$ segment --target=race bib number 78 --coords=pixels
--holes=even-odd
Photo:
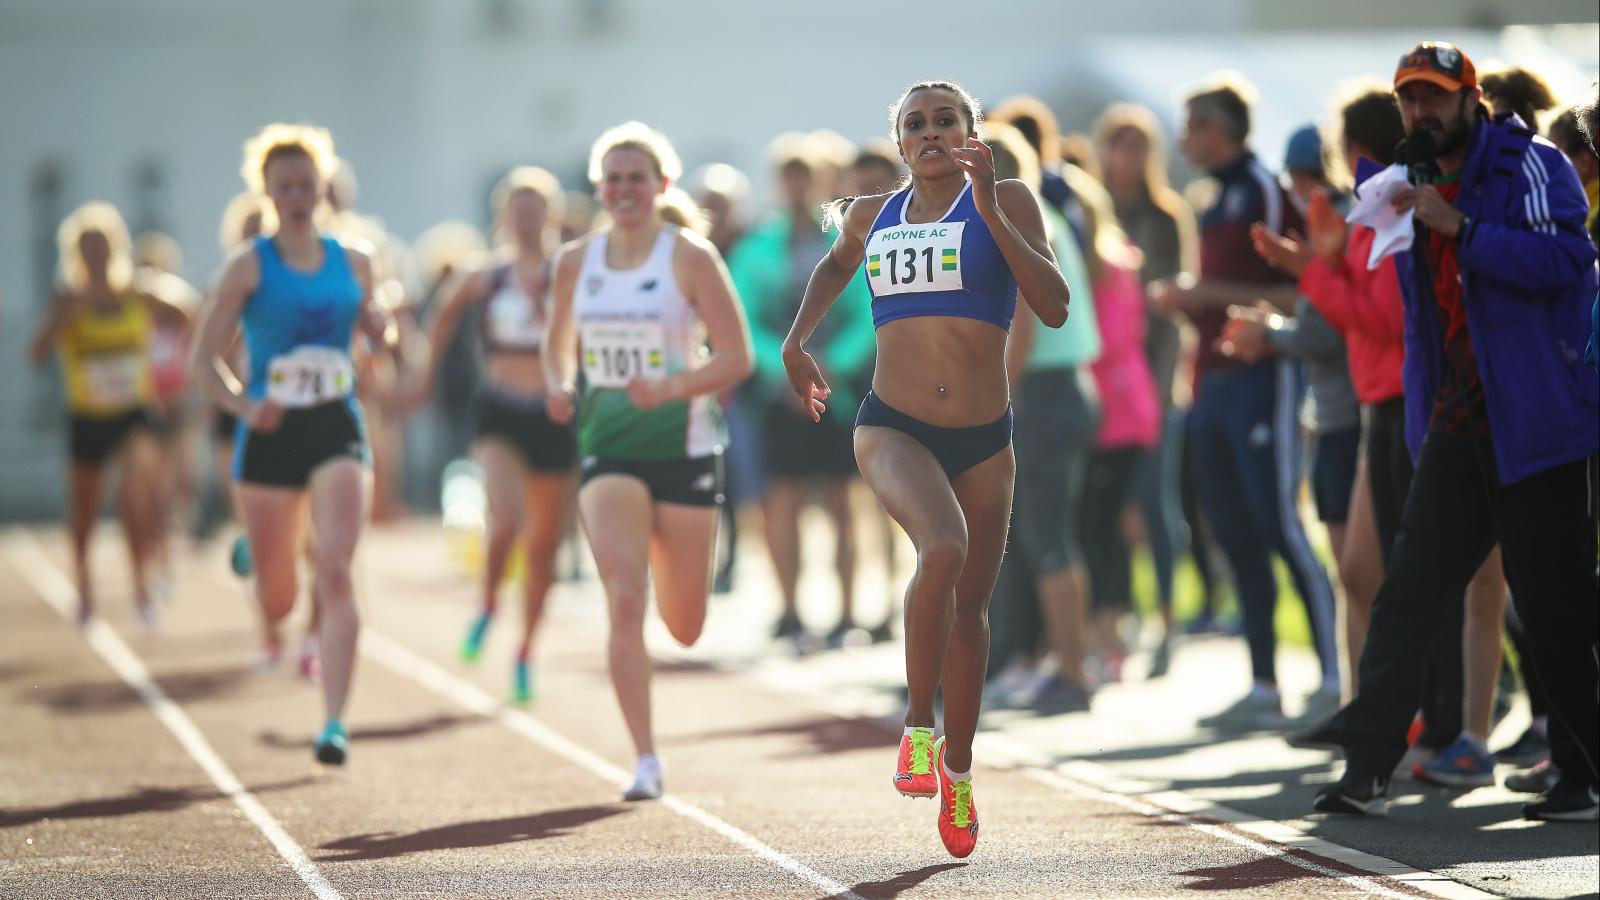
[[[337,348],[313,346],[300,346],[285,354],[273,358],[269,364],[267,397],[286,408],[303,408],[341,398],[349,394],[354,386],[354,370],[348,354]]]
[[[865,263],[870,286],[875,296],[917,292],[961,290],[963,286],[960,252],[965,222],[938,222],[921,225],[903,225],[886,228],[873,233],[866,247]]]

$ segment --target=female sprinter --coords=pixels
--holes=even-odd
[[[981,111],[966,89],[949,82],[916,82],[893,107],[892,135],[912,174],[909,188],[845,202],[841,235],[815,270],[782,351],[790,382],[815,421],[831,391],[804,344],[865,258],[878,340],[874,382],[857,415],[855,449],[862,476],[917,548],[917,566],[904,601],[909,702],[894,784],[904,796],[939,797],[938,829],[947,851],[959,858],[973,852],[979,831],[969,775],[989,641],[987,608],[1005,544],[1014,473],[1005,347],[1018,293],[1049,328],[1066,321],[1069,291],[1049,246],[1039,206],[1027,186],[1012,179],[997,184],[988,148],[976,139]],[[945,737],[933,742],[935,690],[943,691]]]
[[[564,247],[556,263],[545,358],[548,415],[559,424],[572,420],[580,342],[587,390],[577,428],[582,462],[579,511],[607,597],[610,622],[609,659],[613,686],[638,755],[634,779],[622,791],[625,800],[653,799],[663,794],[662,767],[655,753],[651,720],[650,663],[643,637],[647,584],[653,583],[659,612],[673,638],[687,647],[698,639],[705,619],[721,485],[720,456],[723,431],[715,395],[749,375],[752,367],[749,333],[725,267],[713,245],[685,225],[697,218],[685,194],[668,190],[683,171],[678,156],[663,136],[641,123],[630,122],[603,133],[591,150],[589,172],[611,225]]]
[[[100,507],[101,484],[105,471],[114,464],[120,469],[118,508],[132,563],[132,583],[140,621],[148,628],[155,625],[156,610],[151,595],[151,565],[160,545],[160,504],[154,492],[161,484],[162,458],[152,432],[155,397],[151,355],[152,322],[157,315],[187,321],[190,312],[135,287],[131,240],[121,215],[110,204],[95,202],[80,207],[62,222],[57,237],[61,268],[60,285],[30,350],[36,365],[58,351],[62,363],[67,391],[69,438],[69,522],[79,596],[78,623],[86,625],[95,610],[89,562],[89,542]]]
[[[257,593],[270,628],[291,613],[297,592],[296,556],[302,545],[302,515],[308,506],[312,531],[313,592],[321,608],[320,642],[326,722],[313,747],[316,760],[334,765],[345,762],[349,742],[342,718],[352,679],[360,624],[352,586],[351,563],[366,515],[370,488],[367,444],[361,412],[355,400],[350,345],[357,322],[372,341],[393,349],[395,332],[372,298],[372,263],[367,255],[321,233],[315,217],[334,156],[329,133],[313,127],[273,124],[246,143],[243,175],[250,187],[270,199],[278,219],[277,229],[237,248],[226,263],[197,346],[197,372],[215,401],[240,418],[233,474],[255,566]],[[249,357],[249,381],[241,390],[224,361],[236,330],[241,327]]]
[[[497,607],[498,590],[519,531],[523,533],[526,570],[522,634],[514,662],[512,697],[516,703],[528,703],[534,694],[529,655],[546,597],[554,578],[555,555],[570,517],[576,479],[576,442],[571,426],[553,423],[545,411],[545,379],[542,355],[551,256],[558,231],[562,192],[556,178],[541,168],[520,167],[511,171],[493,192],[493,204],[503,237],[511,243],[512,254],[480,270],[470,273],[445,290],[445,299],[429,328],[430,364],[410,392],[410,406],[421,406],[431,394],[432,371],[446,356],[466,311],[477,305],[486,365],[483,384],[476,398],[477,439],[475,453],[484,473],[488,510],[482,606],[460,651],[464,660],[476,660]]]

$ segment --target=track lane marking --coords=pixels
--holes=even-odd
[[[1084,760],[1055,765],[1035,749],[1014,738],[992,732],[979,732],[974,745],[988,756],[1001,758],[1007,763],[989,763],[995,768],[1009,768],[1052,787],[1102,800],[1201,831],[1320,874],[1335,877],[1361,891],[1387,897],[1433,896],[1446,900],[1499,900],[1499,896],[1432,872],[1330,842],[1278,821],[1269,821],[1180,791],[1154,791],[1130,779],[1117,777],[1102,766]],[[901,725],[884,717],[881,704],[863,695],[796,686],[816,683],[816,679],[801,665],[769,657],[755,668],[724,665],[679,653],[674,658],[701,663],[713,670],[740,677],[786,699],[800,702],[838,718],[870,721],[896,733]],[[1406,894],[1367,878],[1323,866],[1289,850],[1316,856],[1364,872],[1407,889]]]
[[[342,900],[341,896],[291,836],[250,791],[246,789],[183,710],[165,694],[139,658],[103,620],[96,617],[84,631],[89,646],[151,707],[155,715],[219,790],[256,826],[319,900]],[[71,624],[76,618],[77,590],[68,577],[50,561],[36,538],[24,531],[14,531],[5,544],[7,556],[39,598]]]
[[[549,751],[616,785],[627,781],[631,774],[520,710],[508,708],[494,696],[371,627],[363,627],[360,652],[368,658],[475,713],[491,719]],[[732,824],[668,792],[658,802],[675,813],[705,827],[829,894],[832,900],[863,900],[855,891],[788,856]]]
[[[1293,853],[1288,847],[1274,847],[1224,827],[1156,805],[1139,797],[1094,787],[1054,771],[1033,766],[1022,766],[1018,771],[1031,779],[1071,794],[1124,808],[1158,821],[1182,825],[1208,835],[1234,843],[1256,852],[1266,859],[1285,862],[1317,875],[1334,879],[1364,893],[1396,900],[1413,900],[1420,894],[1390,889],[1369,878],[1332,869]]]

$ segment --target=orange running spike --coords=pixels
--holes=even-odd
[[[940,837],[947,851],[956,858],[965,858],[975,850],[979,831],[979,821],[973,797],[971,780],[951,781],[945,774],[944,760],[945,752],[945,740],[941,737],[936,745],[935,764],[940,790],[940,805],[938,813],[938,828]]]
[[[914,727],[911,734],[902,736],[894,779],[894,787],[905,797],[933,798],[938,790],[938,781],[933,769],[933,733],[931,728]]]

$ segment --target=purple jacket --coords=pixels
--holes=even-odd
[[[1600,453],[1600,377],[1582,361],[1590,308],[1597,291],[1596,251],[1584,229],[1588,201],[1570,162],[1552,143],[1531,134],[1518,117],[1494,121],[1481,116],[1472,131],[1456,207],[1472,219],[1457,246],[1469,330],[1483,384],[1500,482],[1509,485],[1555,466]],[[1414,458],[1419,454],[1445,364],[1441,324],[1430,275],[1407,253],[1396,259],[1405,308],[1405,358],[1406,440]]]

